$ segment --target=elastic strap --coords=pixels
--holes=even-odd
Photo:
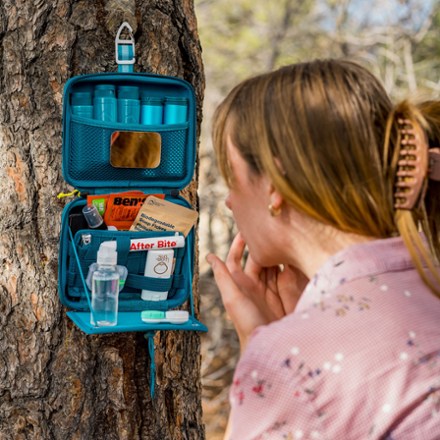
[[[120,237],[116,237],[117,245],[117,251],[118,255],[117,260],[117,264],[122,265],[126,265],[130,249],[130,237],[126,236],[118,236]]]
[[[68,228],[68,230],[75,258],[76,261],[78,266],[78,270],[84,290],[92,318],[92,322],[96,322],[91,304],[91,299],[89,293],[83,273],[81,266],[80,261],[76,248],[74,241],[74,238],[72,232],[70,228]]]
[[[158,278],[148,277],[140,275],[132,274],[128,274],[125,284],[128,287],[144,290],[149,290],[156,291],[160,292],[169,291],[171,287],[173,279],[172,277],[164,279]]]

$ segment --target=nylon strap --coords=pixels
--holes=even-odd
[[[155,363],[155,350],[154,341],[155,331],[150,331],[146,333],[145,334],[144,336],[147,340],[148,344],[148,348],[150,360],[150,395],[152,399],[154,398],[155,390],[155,370],[156,372]]]

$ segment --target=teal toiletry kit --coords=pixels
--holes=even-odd
[[[83,75],[72,78],[65,84],[63,102],[63,175],[67,183],[79,190],[81,195],[66,205],[62,213],[59,256],[58,286],[61,301],[69,310],[66,315],[86,334],[96,334],[126,332],[146,332],[152,365],[150,394],[154,395],[154,332],[160,330],[207,331],[207,327],[196,319],[194,311],[192,285],[193,281],[195,242],[193,228],[184,239],[184,247],[173,247],[173,273],[167,278],[147,276],[145,270],[148,250],[132,252],[132,240],[147,238],[168,238],[171,242],[178,232],[168,231],[138,231],[89,228],[85,222],[72,226],[81,216],[87,201],[84,195],[96,195],[141,190],[145,195],[160,194],[166,201],[190,208],[189,202],[178,194],[192,180],[196,156],[196,101],[192,86],[180,78],[133,72],[134,54],[134,41],[131,34],[129,40],[120,39],[122,28],[132,29],[125,22],[119,30],[116,40],[116,56],[119,72]],[[96,262],[98,250],[105,241],[116,241],[117,265],[127,267],[128,275],[119,294],[116,326],[96,326],[91,323],[91,292],[86,283],[89,267]],[[147,161],[127,166],[125,159],[118,164],[111,150],[117,146],[113,139],[122,138],[122,133],[136,141],[123,144],[121,151],[127,156],[142,157]],[[144,319],[147,317],[162,316],[187,303],[188,319]],[[142,291],[161,292],[160,300],[152,301],[142,299]],[[155,111],[169,111],[163,116],[152,116],[150,103]],[[155,137],[154,145],[145,140],[150,133]],[[142,151],[133,156],[133,145]],[[155,159],[149,162],[148,155],[154,155]],[[164,300],[162,292],[169,292]],[[167,102],[175,106],[167,108]]]

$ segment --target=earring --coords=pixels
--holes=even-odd
[[[275,217],[281,214],[281,207],[276,208],[271,204],[269,204],[268,207],[269,212],[272,217]]]

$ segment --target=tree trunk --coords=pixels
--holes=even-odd
[[[161,332],[156,335],[156,398],[150,399],[148,347],[142,333],[124,333],[102,336],[86,336],[67,318],[57,292],[58,245],[61,212],[65,203],[56,198],[57,194],[68,189],[61,174],[61,135],[62,93],[65,82],[74,75],[115,70],[114,39],[118,28],[123,21],[128,21],[135,31],[137,71],[180,76],[194,85],[198,101],[198,122],[200,126],[204,81],[201,55],[192,0],[100,0],[96,1],[52,0],[1,0],[0,5],[0,192],[1,196],[0,239],[2,270],[0,277],[0,440],[65,439],[98,440],[125,439],[201,439],[205,438],[201,415],[200,336],[193,332]],[[197,180],[193,180],[185,194],[197,208]]]

